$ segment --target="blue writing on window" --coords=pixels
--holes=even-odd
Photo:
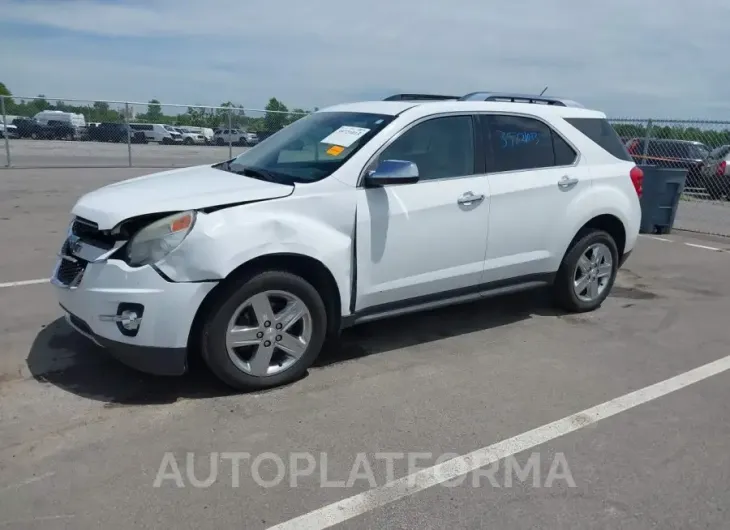
[[[540,139],[539,138],[540,133],[536,131],[508,132],[498,131],[502,142],[501,146],[503,149],[516,147],[527,144],[539,144]]]

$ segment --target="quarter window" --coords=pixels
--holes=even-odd
[[[525,117],[505,115],[492,115],[488,117],[489,129],[489,137],[493,159],[491,170],[496,172],[513,171],[571,165],[575,160],[577,155],[575,151],[561,136],[556,133],[546,124],[539,120]]]
[[[475,173],[475,152],[472,116],[450,116],[431,119],[414,126],[399,137],[381,153],[378,160],[404,160],[413,162],[418,166],[420,180],[427,180],[471,175]]]

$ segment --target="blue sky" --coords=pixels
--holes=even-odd
[[[171,103],[215,105],[228,100],[253,108],[262,108],[273,95],[291,107],[313,108],[359,99],[380,98],[400,90],[460,94],[478,90],[538,92],[547,85],[549,94],[567,96],[615,117],[730,119],[730,74],[725,53],[730,3],[708,0],[612,0],[608,2],[568,0],[431,0],[341,0],[207,0],[0,0],[0,44],[3,56],[0,78],[16,95],[45,95],[69,98],[147,101],[152,98]]]

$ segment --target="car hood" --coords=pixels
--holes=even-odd
[[[209,165],[204,165],[172,170],[139,177],[111,184],[82,196],[72,210],[72,214],[89,220],[98,224],[99,229],[106,230],[112,228],[122,221],[146,214],[181,211],[231,204],[285,197],[293,192],[294,186],[268,182],[217,169]]]

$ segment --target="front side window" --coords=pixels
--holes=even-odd
[[[505,115],[490,115],[488,119],[489,127],[489,138],[493,158],[490,170],[497,172],[514,171],[570,165],[575,161],[577,154],[570,145],[542,121],[528,117]]]
[[[328,177],[340,167],[389,123],[393,120],[395,116],[357,112],[318,112],[304,117],[282,129],[226,164],[224,169],[238,173],[262,176],[283,183],[301,183],[314,182]]]
[[[475,151],[472,116],[447,116],[428,120],[414,126],[399,137],[380,154],[379,160],[403,160],[414,162],[418,167],[420,180],[425,180],[464,176],[475,174]]]

